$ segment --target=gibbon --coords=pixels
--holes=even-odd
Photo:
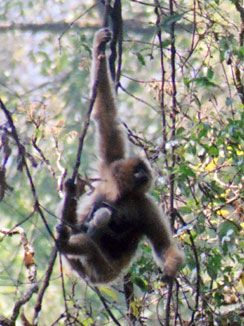
[[[174,242],[167,220],[152,199],[147,193],[150,189],[152,182],[152,174],[148,164],[138,157],[127,158],[126,149],[126,143],[117,114],[117,105],[114,92],[114,88],[108,67],[106,53],[106,44],[111,40],[111,33],[109,29],[103,28],[96,33],[93,46],[93,81],[97,86],[97,92],[94,107],[94,117],[97,126],[99,158],[100,156],[99,169],[100,179],[93,193],[85,198],[78,205],[76,215],[70,213],[57,228],[58,235],[57,244],[59,249],[74,270],[82,277],[94,283],[107,283],[113,281],[130,263],[143,236],[147,237],[152,246],[155,260],[164,273],[164,280],[170,282],[174,279],[184,260],[184,255]]]

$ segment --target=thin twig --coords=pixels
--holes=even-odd
[[[173,91],[172,98],[172,112],[171,119],[172,123],[171,130],[171,140],[175,140],[176,130],[176,116],[177,112],[176,107],[177,104],[176,99],[176,76],[175,57],[176,53],[175,44],[175,22],[173,22],[170,27],[171,47],[171,82]],[[171,173],[169,177],[170,183],[170,212],[174,212],[174,199],[175,177],[175,173],[173,172],[176,162],[175,146],[172,146],[171,156],[172,158],[171,169]],[[173,16],[174,14],[173,4],[173,0],[169,0],[170,15]],[[172,214],[171,219],[171,227],[173,230],[174,224],[174,219]]]
[[[186,229],[186,231],[189,236],[190,242],[191,242],[191,246],[195,260],[196,266],[196,272],[197,270],[196,277],[197,278],[196,285],[195,305],[193,312],[192,313],[191,320],[187,326],[194,325],[194,318],[196,313],[197,313],[199,305],[200,293],[201,276],[200,275],[201,271],[200,267],[200,263],[198,257],[197,249],[195,245],[193,237],[190,230]],[[187,225],[183,218],[177,210],[174,211],[175,216],[177,216],[181,222],[183,226],[183,227]]]
[[[170,308],[172,295],[173,283],[169,284],[168,288],[168,292],[167,297],[165,310],[166,312],[165,322],[165,326],[171,325],[170,324],[170,314],[171,310]]]
[[[122,48],[123,28],[122,11],[121,4],[121,0],[115,0],[113,8],[111,12],[112,25],[112,29],[113,35],[112,40],[110,44],[111,54],[109,58],[110,72],[111,72],[112,80],[115,81],[116,91],[117,92],[118,87],[120,78],[122,61]],[[119,55],[117,67],[117,71],[116,73],[115,65],[117,58],[117,44],[118,46]]]
[[[11,320],[15,322],[17,318],[19,315],[21,307],[31,299],[32,295],[38,291],[38,284],[34,284],[31,288],[21,299],[16,302],[14,307],[12,317],[11,315]]]
[[[116,325],[121,326],[121,325],[114,315],[113,314],[106,302],[105,298],[102,296],[98,288],[96,287],[94,287],[94,289],[96,293],[101,301],[106,311]]]
[[[37,325],[38,324],[38,320],[39,314],[41,310],[42,306],[43,297],[47,288],[48,288],[50,279],[53,269],[54,264],[56,260],[57,254],[57,249],[58,248],[54,247],[48,266],[47,270],[45,274],[45,278],[42,286],[39,292],[38,296],[34,309],[33,325]]]
[[[80,165],[81,160],[81,156],[83,148],[84,142],[90,123],[92,110],[95,103],[97,93],[98,81],[96,80],[93,86],[91,100],[90,98],[90,103],[88,109],[83,127],[79,138],[79,142],[77,151],[75,165],[73,169],[72,180],[74,182],[78,174],[78,170]]]
[[[80,15],[73,21],[69,24],[68,25],[66,28],[59,37],[58,39],[59,45],[59,50],[61,54],[61,40],[65,33],[82,17],[88,13],[94,8],[98,5],[96,4],[93,5]]]
[[[6,325],[8,320],[9,325],[10,325],[14,326],[17,319],[20,313],[21,307],[31,299],[32,295],[38,291],[38,285],[36,279],[36,266],[33,256],[34,258],[34,250],[29,243],[25,231],[20,227],[16,227],[16,226],[10,229],[2,228],[0,228],[0,233],[2,233],[9,236],[11,235],[18,234],[21,236],[21,244],[23,245],[24,253],[24,264],[27,270],[27,277],[30,283],[32,284],[30,289],[15,303],[12,314],[10,320],[5,319]],[[0,325],[2,325],[1,320],[0,321]]]
[[[104,27],[108,27],[109,25],[109,16],[111,12],[111,4],[110,6],[111,0],[106,0],[105,5],[105,9],[104,16],[103,25]]]
[[[0,98],[0,106],[5,115],[7,119],[12,132],[12,135],[17,145],[18,149],[18,153],[21,159],[22,164],[25,168],[26,174],[30,184],[31,190],[34,200],[34,207],[41,217],[46,228],[49,233],[53,239],[55,239],[53,234],[47,222],[40,206],[35,187],[25,156],[25,149],[23,145],[20,142],[15,125],[14,125],[10,112],[9,112]]]
[[[160,7],[158,0],[155,0],[155,5],[156,5],[155,9],[155,13],[157,17],[156,23],[158,30],[157,34],[160,50],[160,55],[161,75],[161,99],[160,103],[162,122],[162,132],[163,138],[162,151],[165,156],[165,163],[168,168],[168,161],[166,153],[167,135],[166,121],[165,102],[164,92],[165,82],[165,72],[166,74],[164,63],[164,54],[162,44],[162,37],[161,33],[160,22],[161,22],[159,9]]]
[[[124,88],[122,84],[119,81],[118,86],[124,93],[125,93],[130,96],[134,99],[138,101],[151,108],[152,110],[157,111],[156,107],[155,107],[149,103],[142,99],[137,97],[133,94],[128,91],[128,90]]]
[[[134,288],[133,283],[130,279],[130,273],[127,273],[124,277],[123,282],[125,299],[127,307],[129,323],[130,325],[131,326],[135,325],[136,319],[134,314],[131,303],[132,304],[134,300]]]
[[[244,84],[243,86],[241,71],[239,66],[240,62],[240,59],[238,58],[236,63],[235,66],[235,86],[237,90],[239,96],[242,102],[243,105],[244,103]],[[240,47],[242,47],[244,43],[244,8],[241,6],[240,1],[241,0],[236,0],[235,3],[236,8],[240,15],[241,20],[239,36],[239,43]]]

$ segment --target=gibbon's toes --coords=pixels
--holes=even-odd
[[[71,194],[75,194],[76,190],[76,186],[73,180],[70,178],[71,179],[67,179],[64,185],[65,185],[65,190],[66,192]]]
[[[58,224],[60,225],[57,225],[56,230],[58,234],[58,238],[64,240],[62,239],[66,239],[69,238],[70,232],[69,233],[69,229],[66,225],[62,224]]]
[[[161,281],[165,283],[172,284],[174,281],[174,277],[164,274],[161,279]]]

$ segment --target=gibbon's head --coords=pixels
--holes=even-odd
[[[114,162],[111,166],[112,171],[112,175],[114,178],[118,186],[118,189],[121,195],[127,193],[131,192],[135,193],[140,192],[138,193],[143,193],[147,192],[150,188],[152,184],[152,174],[150,169],[144,160],[136,157],[135,158],[123,159]]]

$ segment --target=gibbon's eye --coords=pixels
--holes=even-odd
[[[133,171],[134,179],[136,186],[138,186],[146,184],[149,180],[149,175],[148,171],[144,165],[140,163],[135,167]]]

